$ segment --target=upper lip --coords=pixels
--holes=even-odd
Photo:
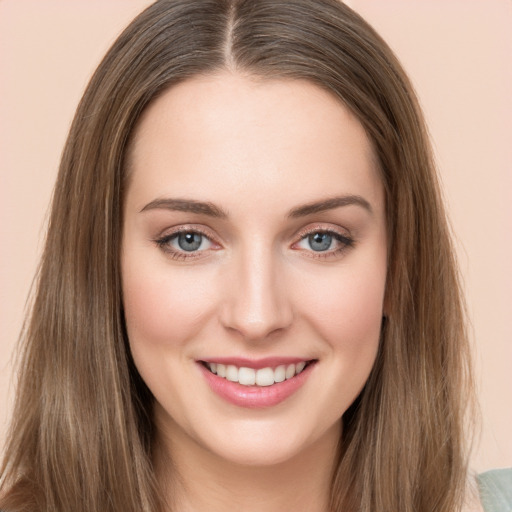
[[[228,365],[233,365],[237,367],[243,367],[255,369],[267,368],[268,367],[274,368],[281,365],[296,364],[302,362],[307,362],[312,360],[311,358],[293,357],[268,357],[257,359],[251,359],[240,357],[214,357],[202,359],[199,361],[206,363],[212,363]]]

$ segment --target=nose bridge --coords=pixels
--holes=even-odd
[[[230,270],[230,291],[225,305],[224,320],[224,325],[239,332],[243,337],[249,340],[260,340],[265,338],[273,332],[286,328],[292,321],[292,309],[289,294],[281,273],[281,262],[278,256],[274,254],[273,248],[261,241],[253,241],[245,245],[237,254]]]

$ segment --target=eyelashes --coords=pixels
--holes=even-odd
[[[204,256],[205,252],[211,250],[217,250],[222,247],[213,241],[213,237],[208,234],[204,231],[197,227],[183,226],[169,234],[163,236],[154,240],[157,246],[165,253],[169,255],[172,259],[179,260],[189,260]]]
[[[291,248],[312,252],[312,257],[319,258],[326,258],[338,256],[354,246],[355,240],[350,236],[339,232],[332,229],[328,229],[319,227],[315,227],[299,233],[299,241],[293,244]]]
[[[216,242],[211,234],[197,226],[182,226],[172,232],[154,240],[154,242],[163,252],[174,260],[189,261],[209,255],[214,251],[222,249],[222,245]],[[316,226],[299,232],[297,236],[298,240],[291,245],[291,249],[303,252],[314,259],[334,259],[340,256],[355,245],[355,240],[350,236],[329,228]]]

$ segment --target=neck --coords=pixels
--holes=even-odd
[[[232,509],[247,512],[281,512],[286,509],[296,512],[325,512],[329,510],[330,487],[342,425],[337,424],[320,439],[314,442],[301,452],[290,459],[282,462],[266,465],[242,465],[225,459],[197,444],[184,433],[178,437],[174,431],[173,439],[161,436],[156,446],[155,462],[157,475],[169,507],[166,512],[177,510],[181,512],[218,512]]]

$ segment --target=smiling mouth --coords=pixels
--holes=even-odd
[[[201,364],[212,373],[220,377],[229,381],[238,383],[245,386],[253,386],[266,387],[289,380],[303,372],[305,368],[317,362],[317,360],[310,360],[273,367],[268,367],[257,369],[232,365],[201,361]]]

